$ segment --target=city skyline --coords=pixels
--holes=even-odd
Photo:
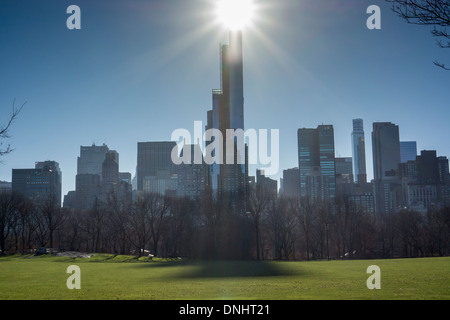
[[[11,169],[30,168],[35,161],[53,160],[59,163],[63,178],[63,195],[75,189],[76,161],[80,146],[105,143],[120,154],[120,169],[135,175],[138,142],[170,140],[170,135],[177,127],[192,130],[195,120],[206,122],[206,111],[211,109],[211,89],[219,86],[218,56],[220,43],[227,42],[227,31],[213,23],[212,1],[194,0],[189,2],[175,1],[171,4],[160,1],[113,1],[101,4],[77,1],[81,9],[82,29],[69,31],[65,26],[67,2],[63,1],[57,4],[15,4],[12,0],[0,3],[0,66],[4,71],[0,77],[2,120],[10,113],[13,100],[27,103],[11,129],[12,139],[7,141],[16,150],[1,159],[0,180],[11,181]],[[367,181],[373,178],[371,128],[373,122],[392,122],[400,127],[400,141],[417,141],[417,150],[437,150],[438,155],[450,156],[450,146],[442,137],[448,136],[449,128],[446,124],[449,114],[445,104],[445,85],[448,73],[434,66],[432,61],[445,56],[435,45],[428,29],[406,24],[392,13],[384,1],[334,1],[326,5],[307,1],[288,0],[282,4],[271,1],[254,1],[259,5],[254,28],[250,27],[243,32],[245,119],[247,128],[280,129],[280,169],[275,178],[282,178],[283,170],[298,166],[296,133],[298,129],[327,124],[334,126],[336,156],[351,156],[352,119],[359,118],[365,120]],[[382,30],[368,30],[365,25],[367,6],[376,3],[382,10]],[[138,34],[144,27],[150,33]],[[248,174],[255,175],[255,167]]]

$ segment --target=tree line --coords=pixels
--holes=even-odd
[[[262,189],[252,189],[247,198],[232,201],[231,196],[214,197],[208,192],[201,199],[179,198],[150,193],[141,194],[134,200],[122,200],[111,194],[105,202],[97,200],[91,210],[77,210],[60,207],[52,197],[33,201],[16,192],[0,192],[0,254],[31,253],[40,247],[49,247],[57,250],[120,254],[149,255],[164,257],[179,257],[191,259],[286,260],[351,259],[444,256],[450,254],[450,207],[430,210],[425,214],[406,209],[381,216],[367,212],[352,202],[342,198],[332,203],[303,198],[272,197]],[[235,205],[235,201],[241,201],[241,205]]]

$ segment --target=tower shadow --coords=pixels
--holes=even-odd
[[[297,268],[291,268],[289,262],[254,261],[229,261],[213,260],[209,261],[205,260],[201,261],[195,261],[174,262],[162,263],[158,263],[158,265],[153,265],[153,267],[181,267],[180,271],[176,273],[175,277],[182,278],[222,278],[245,277],[269,277],[284,276],[301,275],[303,272]]]

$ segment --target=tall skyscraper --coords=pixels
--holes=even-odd
[[[176,165],[172,162],[171,153],[176,144],[174,141],[159,141],[155,142],[138,142],[137,153],[137,166],[136,170],[137,182],[137,191],[152,192],[165,193],[166,190],[176,190]]]
[[[300,177],[300,196],[309,196],[314,199],[327,200],[334,199],[336,195],[336,182],[335,159],[334,136],[334,130],[332,125],[319,125],[316,129],[306,128],[298,129],[298,153]]]
[[[232,129],[244,129],[244,104],[243,71],[242,35],[242,31],[230,31],[230,44],[228,47],[228,61],[227,61],[229,69],[229,83],[228,87],[229,91],[230,127]]]
[[[223,139],[222,144],[224,152],[220,156],[222,160],[222,165],[214,164],[210,166],[211,182],[212,189],[218,193],[227,193],[233,196],[240,194],[245,193],[248,187],[248,175],[247,150],[244,144],[237,143],[236,138],[232,144],[234,150],[227,149],[227,129],[244,130],[243,60],[242,49],[242,31],[230,31],[229,36],[229,45],[221,45],[221,89],[216,89],[212,91],[212,110],[208,111],[208,121],[206,129],[218,129],[222,133]],[[226,154],[233,151],[234,157],[233,162],[229,163],[226,158]],[[217,140],[210,142],[220,144]]]
[[[62,188],[62,174],[57,161],[44,161],[42,162],[35,162],[35,169],[12,169],[12,191],[19,192],[30,199],[37,201],[46,200],[52,197],[58,206],[61,206],[62,194],[61,196]]]
[[[366,183],[367,179],[366,169],[365,148],[365,140],[363,124],[363,119],[353,119],[352,143],[353,170],[353,175],[355,182],[362,183]]]
[[[400,141],[400,157],[401,163],[405,163],[408,161],[414,161],[416,160],[417,152],[417,145],[416,141]]]
[[[400,161],[400,151],[399,128],[397,125],[389,122],[375,122],[373,125],[372,139],[373,155],[374,179],[378,180],[395,175],[395,172],[398,168]]]
[[[395,210],[401,203],[401,189],[398,172],[400,161],[400,152],[399,127],[393,123],[387,122],[375,122],[373,125],[372,140],[373,156],[374,178],[374,188],[377,212],[381,214],[387,213]]]

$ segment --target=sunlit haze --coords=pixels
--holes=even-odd
[[[252,0],[218,0],[217,7],[217,12],[218,18],[221,23],[228,28],[232,30],[241,30],[250,23],[253,17],[254,11],[254,5]]]

